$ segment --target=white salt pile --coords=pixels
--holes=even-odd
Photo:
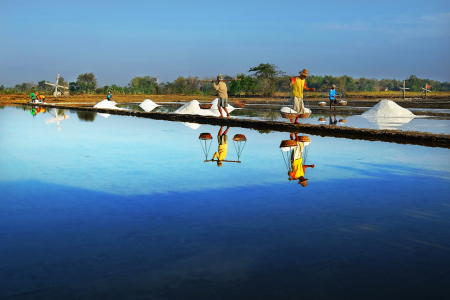
[[[283,107],[280,111],[284,113],[297,113],[296,111],[289,107]],[[305,114],[307,114],[311,113],[311,110],[305,107]]]
[[[369,110],[362,114],[361,116],[365,118],[373,124],[379,129],[395,129],[400,126],[409,122],[416,116],[408,110],[403,108],[394,102],[386,99],[384,99],[377,104]]]
[[[118,104],[114,101],[110,101],[106,99],[105,99],[102,101],[97,103],[94,107],[95,108],[115,109],[118,110],[125,110],[124,108],[120,108],[116,107],[116,104]]]
[[[369,110],[362,114],[363,117],[368,118],[388,118],[395,117],[399,118],[403,117],[410,118],[416,116],[408,110],[400,106],[394,102],[386,99],[384,99],[377,104]]]
[[[200,103],[196,100],[192,100],[191,102],[187,103],[174,112],[180,114],[202,115],[203,116],[216,116],[216,117],[220,116],[220,112],[217,108],[217,104],[218,100],[217,98],[210,103],[213,104],[211,109],[201,109],[200,107]],[[235,109],[235,108],[229,105],[228,104],[227,109],[229,113]],[[225,111],[224,113],[223,111],[224,116],[226,115]]]
[[[159,105],[155,103],[151,100],[150,99],[146,99],[139,105],[144,111],[148,112],[152,111],[152,110],[161,105]]]

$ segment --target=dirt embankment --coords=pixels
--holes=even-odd
[[[450,93],[435,96],[435,99],[430,99],[408,98],[405,100],[398,98],[391,99],[389,95],[380,95],[378,92],[373,94],[364,95],[355,94],[355,98],[347,96],[348,103],[347,106],[354,106],[371,107],[383,99],[390,99],[396,102],[403,107],[408,108],[418,107],[423,108],[450,108]],[[135,103],[144,101],[146,99],[150,99],[155,102],[189,102],[196,99],[200,102],[210,102],[216,98],[216,96],[195,95],[186,96],[188,95],[113,95],[113,99],[119,103]],[[105,99],[107,95],[101,95],[82,94],[78,95],[72,95],[67,98],[63,96],[56,98],[52,96],[47,96],[45,101],[48,103],[63,103],[66,105],[91,105],[96,103]],[[267,97],[255,96],[238,98],[230,96],[229,100],[232,102],[236,99],[245,99],[247,103],[262,104],[282,103],[288,100],[285,94],[276,95],[273,97]],[[27,103],[30,101],[29,95],[10,94],[10,95],[0,94],[0,104]],[[313,104],[321,101],[320,94],[314,93],[308,93],[307,100]],[[329,99],[324,99],[327,103]]]

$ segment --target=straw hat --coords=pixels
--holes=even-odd
[[[302,177],[299,178],[299,182],[298,183],[302,185],[304,187],[308,186],[307,185],[307,183],[308,179],[307,179],[302,176]]]
[[[308,70],[307,69],[303,69],[300,73],[299,71],[300,75],[304,75],[305,77],[309,77],[308,72]]]
[[[219,79],[223,79],[223,77],[220,73],[217,77]]]
[[[336,85],[334,84],[331,86],[334,88],[336,88]]]

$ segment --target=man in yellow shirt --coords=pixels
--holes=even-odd
[[[292,85],[293,96],[292,100],[294,103],[294,110],[299,114],[304,114],[305,110],[303,100],[303,90],[311,90],[315,91],[315,88],[308,88],[306,85],[306,77],[308,77],[308,71],[309,70],[305,69],[302,71],[298,73],[300,73],[300,77],[296,77],[291,80],[290,85],[291,87]],[[294,123],[298,124],[299,115],[296,116],[295,121],[291,120],[292,123]]]
[[[215,81],[210,81],[213,82],[214,90],[215,88],[218,92],[219,99],[218,102],[218,108],[221,116],[219,117],[223,118],[222,107],[227,114],[227,117],[230,117],[230,114],[229,114],[227,109],[228,103],[227,86],[225,82],[221,81],[223,78],[221,74],[217,75],[217,80],[218,84],[216,85]]]
[[[295,133],[295,139],[297,142],[297,146],[292,152],[291,157],[291,161],[292,171],[288,171],[289,180],[294,180],[298,179],[300,184],[304,187],[308,186],[307,185],[307,179],[304,177],[306,168],[310,167],[315,169],[315,165],[303,165],[303,154],[305,143],[299,141],[299,137]],[[293,135],[292,133],[291,135],[291,139],[294,140]]]
[[[222,135],[223,126],[222,125],[218,133],[218,141],[219,145],[218,148],[218,152],[215,152],[213,157],[212,159],[213,161],[216,157],[217,159],[217,166],[220,167],[222,166],[222,161],[225,160],[226,156],[227,156],[228,140],[227,133],[229,129],[229,126]]]

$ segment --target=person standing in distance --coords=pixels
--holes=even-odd
[[[218,102],[218,107],[220,114],[220,118],[223,118],[222,108],[223,108],[227,115],[227,117],[231,117],[227,110],[228,102],[227,87],[225,82],[221,81],[223,78],[221,74],[217,75],[217,80],[218,84],[216,85],[215,81],[210,81],[213,82],[214,90],[215,88],[218,92],[219,99]]]
[[[299,72],[300,76],[301,77],[296,77],[291,80],[290,85],[291,87],[292,85],[293,96],[292,100],[294,103],[294,109],[298,114],[295,120],[291,120],[292,123],[298,124],[299,115],[305,113],[305,109],[303,101],[303,90],[311,90],[315,91],[315,88],[308,88],[306,85],[306,77],[308,77],[308,71],[309,70],[305,69],[303,71]]]
[[[332,86],[332,88],[329,92],[330,106],[330,110],[332,109],[332,105],[334,102],[334,110],[336,110],[337,101],[336,96],[337,95],[339,95],[336,91],[335,89],[336,87],[334,83]]]

